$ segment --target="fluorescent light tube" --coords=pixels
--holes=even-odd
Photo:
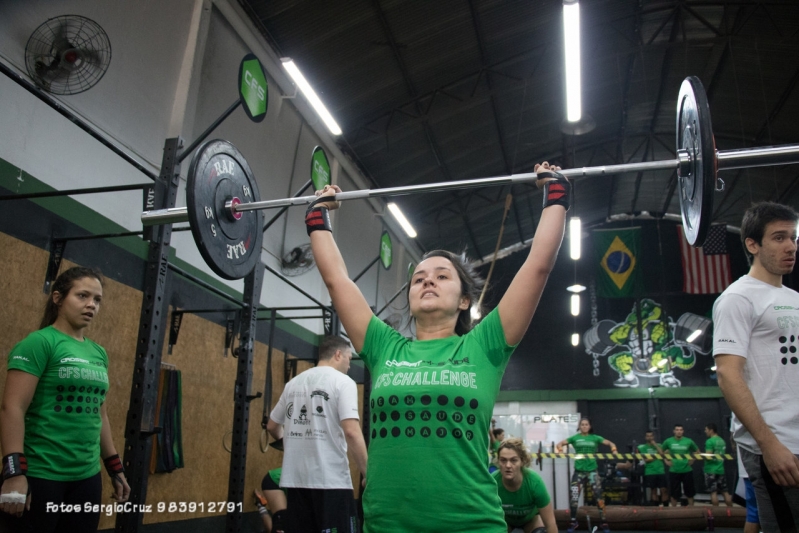
[[[393,202],[386,204],[389,210],[406,233],[410,238],[415,238],[417,234],[413,227],[401,211],[399,207],[394,203]]]
[[[571,0],[564,0],[563,9],[566,82],[567,120],[574,123],[581,119],[581,69],[580,46],[580,24],[579,3]]]
[[[341,135],[342,131],[313,89],[293,61],[289,58],[281,58],[283,66],[306,97],[308,101],[317,113],[333,135]]]
[[[573,333],[571,337],[571,341],[573,346],[577,346],[579,343],[579,334],[577,333]]]
[[[580,311],[580,295],[575,293],[571,297],[571,314],[574,316],[578,316]]]
[[[569,227],[570,257],[574,260],[580,259],[581,255],[581,240],[582,236],[581,221],[579,217],[574,217],[570,217]]]

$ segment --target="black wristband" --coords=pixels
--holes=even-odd
[[[116,454],[103,459],[103,462],[107,472],[111,478],[115,478],[119,474],[124,474],[124,469],[121,460],[118,454]]]
[[[316,206],[314,202],[307,208],[305,219],[307,234],[310,235],[313,231],[322,230],[330,231],[332,234],[332,226],[330,220],[328,208],[323,206]]]
[[[2,478],[4,480],[14,477],[25,475],[27,474],[27,459],[23,453],[12,453],[3,457]]]
[[[561,205],[568,211],[570,206],[572,191],[572,185],[562,174],[552,171],[545,171],[538,174],[541,177],[547,178],[549,174],[556,179],[544,182],[543,209],[553,205]]]

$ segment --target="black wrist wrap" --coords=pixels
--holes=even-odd
[[[539,177],[550,177],[546,174],[550,174],[557,179],[544,182],[543,209],[553,205],[561,205],[568,211],[570,207],[572,192],[572,185],[562,174],[551,171],[539,173]]]
[[[332,228],[330,220],[328,208],[323,206],[317,206],[313,202],[308,208],[306,212],[305,219],[307,234],[310,235],[313,231],[322,230],[330,231],[332,234]]]
[[[111,478],[115,478],[119,474],[124,473],[124,469],[122,463],[118,454],[107,457],[103,460],[106,470]]]
[[[3,457],[2,478],[4,480],[18,476],[27,475],[27,459],[23,453],[12,453]]]

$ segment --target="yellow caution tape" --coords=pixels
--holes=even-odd
[[[663,459],[670,460],[734,460],[734,457],[729,454],[710,454],[706,453],[684,454],[659,454],[605,453],[588,454],[568,453],[530,453],[531,457],[535,459],[541,458],[558,459],[572,458],[577,459],[624,459],[631,460],[635,459],[644,460],[650,459],[661,460]]]

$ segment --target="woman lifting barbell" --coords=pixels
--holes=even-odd
[[[336,186],[325,186],[306,213],[306,224],[317,265],[348,336],[373,376],[371,400],[373,419],[369,460],[369,478],[363,497],[365,533],[380,533],[439,530],[507,533],[496,484],[487,469],[488,428],[497,391],[508,360],[528,328],[561,245],[572,185],[546,162],[535,167],[536,172],[551,173],[540,181],[544,189],[544,207],[529,254],[496,308],[473,328],[470,308],[477,300],[481,281],[463,256],[440,250],[428,252],[414,270],[407,293],[411,318],[415,322],[416,340],[409,340],[376,317],[356,284],[350,280],[343,258],[333,238],[328,210],[339,207],[332,196],[341,190]]]

